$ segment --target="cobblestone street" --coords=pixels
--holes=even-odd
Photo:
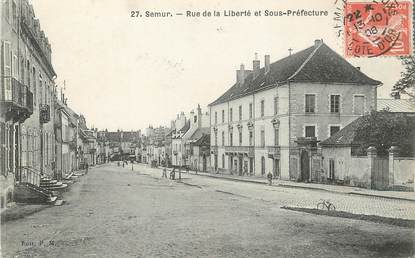
[[[65,195],[66,202],[63,206],[48,208],[22,219],[8,222],[2,226],[2,247],[2,257],[26,256],[51,257],[152,257],[156,256],[167,257],[309,257],[408,257],[414,254],[414,229],[357,220],[313,215],[280,209],[281,205],[313,207],[320,198],[330,198],[339,209],[378,213],[384,210],[392,216],[413,218],[411,202],[354,196],[335,195],[317,191],[311,191],[237,182],[192,175],[185,175],[182,183],[160,178],[161,170],[135,165],[132,172],[130,166],[124,168],[111,164],[93,169],[70,189]]]
[[[317,203],[322,199],[331,201],[336,206],[336,210],[359,214],[374,215],[386,217],[415,220],[415,202],[396,199],[390,199],[378,197],[340,194],[335,194],[331,192],[305,189],[263,185],[241,182],[230,181],[191,174],[183,174],[183,178],[184,182],[200,186],[206,189],[228,192],[239,196],[243,196],[251,199],[269,202],[277,206],[290,206],[306,208],[316,208]],[[162,170],[145,167],[145,172],[155,177],[160,177]]]

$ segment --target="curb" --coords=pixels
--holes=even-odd
[[[396,200],[402,200],[406,201],[415,202],[415,200],[413,199],[404,198],[391,196],[386,196],[373,194],[369,194],[353,192],[349,192],[346,194],[352,195],[356,195],[367,196],[381,198]]]
[[[213,178],[219,179],[223,179],[231,181],[235,181],[251,183],[260,184],[267,184],[266,182],[262,182],[253,180],[248,180],[235,178],[225,177],[216,176],[204,174],[194,174],[192,175],[203,176]]]
[[[322,191],[329,192],[337,194],[352,195],[357,195],[369,197],[374,197],[395,200],[401,200],[406,201],[415,202],[415,200],[413,199],[404,198],[391,196],[387,196],[374,194],[370,194],[354,192],[343,192],[326,189],[314,187],[302,186],[294,185],[290,185],[278,183],[279,184],[271,185],[277,187],[296,188],[309,190]],[[188,173],[190,174],[198,176],[202,176],[207,177],[218,179],[222,179],[230,181],[234,181],[250,183],[261,184],[267,184],[267,182],[263,182],[252,180],[248,180],[240,178],[235,178],[216,176],[208,174],[204,174]]]

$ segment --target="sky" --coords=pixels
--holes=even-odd
[[[58,75],[56,82],[61,87],[65,81],[65,93],[68,98],[68,104],[78,113],[84,114],[89,126],[101,129],[115,130],[119,129],[130,130],[144,129],[149,126],[169,125],[179,112],[188,113],[199,104],[207,112],[207,106],[227,90],[236,80],[236,71],[242,62],[247,69],[252,69],[253,53],[258,53],[262,68],[265,54],[269,54],[272,62],[287,56],[289,47],[296,52],[313,45],[315,39],[321,39],[339,54],[343,55],[342,39],[338,37],[335,27],[334,12],[339,5],[333,0],[309,0],[284,1],[266,0],[246,1],[214,0],[208,1],[184,0],[58,0],[32,0],[36,15],[52,46],[52,63]],[[256,10],[288,10],[304,9],[328,11],[328,16],[317,17],[195,17],[177,16],[166,18],[131,17],[131,11],[172,12],[202,11],[247,10]],[[378,90],[378,97],[388,98],[394,82],[399,79],[402,68],[399,59],[392,57],[354,58],[348,60],[369,76],[384,83]]]

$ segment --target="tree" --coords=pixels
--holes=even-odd
[[[397,94],[403,94],[407,95],[414,100],[415,96],[415,56],[410,56],[408,57],[400,57],[401,62],[404,67],[404,71],[402,72],[401,73],[401,78],[397,81],[393,87],[391,95],[394,96]]]
[[[373,111],[371,114],[362,118],[363,120],[357,128],[353,143],[358,146],[355,151],[359,155],[364,154],[369,146],[373,146],[377,148],[378,155],[387,157],[389,148],[394,145],[399,147],[399,156],[413,156],[415,151],[414,143],[415,137],[415,117],[403,114],[384,111],[377,112]]]

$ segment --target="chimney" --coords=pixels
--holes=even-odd
[[[243,64],[240,65],[240,70],[237,70],[237,83],[239,84],[243,84],[245,79],[245,68]]]
[[[314,46],[317,47],[323,43],[323,40],[319,39],[316,39],[314,42]]]
[[[393,96],[395,100],[396,99],[400,99],[400,93],[398,92],[394,92]]]
[[[270,55],[265,55],[264,61],[265,69],[265,74],[267,74],[270,70]]]
[[[255,53],[255,59],[253,61],[253,70],[254,78],[258,76],[259,75],[260,67],[260,60],[258,60],[258,55],[259,54]]]

